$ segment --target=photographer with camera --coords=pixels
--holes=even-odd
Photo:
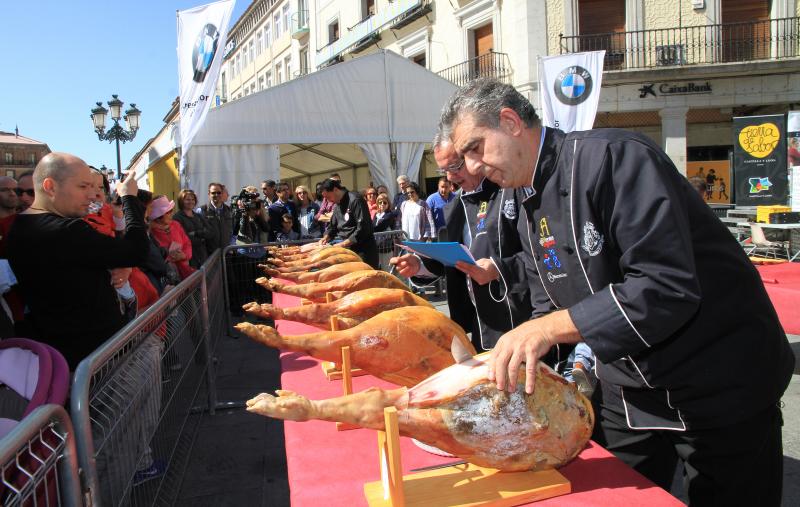
[[[242,244],[262,243],[267,241],[267,234],[270,230],[268,218],[258,191],[255,186],[248,186],[243,188],[238,196],[233,199],[234,218],[233,225],[233,233],[236,237],[236,244]]]

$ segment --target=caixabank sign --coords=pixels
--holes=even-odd
[[[764,115],[766,116],[733,117],[734,172],[736,184],[736,204],[740,206],[754,206],[784,204],[788,202],[788,181],[785,127],[785,115]]]

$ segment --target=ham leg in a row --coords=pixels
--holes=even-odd
[[[247,402],[248,411],[275,418],[297,421],[316,419],[354,424],[376,430],[384,430],[383,408],[393,406],[397,408],[400,434],[414,438],[480,466],[506,471],[542,470],[563,466],[580,453],[591,436],[594,420],[591,404],[575,387],[542,363],[538,363],[534,393],[528,396],[524,391],[524,371],[520,374],[515,393],[500,392],[487,377],[488,367],[478,356],[451,366],[413,387],[388,390],[374,388],[344,397],[322,400],[311,400],[290,391],[277,391],[278,397],[263,393]]]
[[[312,252],[308,255],[304,254],[289,255],[288,258],[283,258],[277,253],[268,261],[276,266],[291,267],[303,267],[326,258],[338,255],[344,255],[353,254],[357,256],[352,250],[340,247],[329,247]]]
[[[264,318],[268,318],[294,321],[325,328],[329,327],[331,316],[337,316],[340,330],[349,329],[385,311],[408,306],[418,306],[433,308],[426,300],[408,291],[399,289],[372,288],[351,293],[329,303],[318,303],[285,308],[281,308],[270,304],[247,303],[242,308],[249,313]]]
[[[411,290],[398,278],[384,271],[370,270],[364,270],[350,273],[330,281],[322,283],[311,283],[299,285],[287,285],[278,280],[268,279],[263,277],[256,279],[256,283],[273,292],[283,293],[305,298],[318,303],[326,302],[326,293],[333,293],[340,292],[349,293],[370,288],[394,288],[409,291]]]
[[[341,347],[350,346],[352,364],[377,377],[399,385],[412,386],[454,363],[451,348],[453,341],[460,343],[472,355],[475,350],[461,327],[446,316],[431,307],[416,306],[388,310],[348,330],[321,332],[290,336],[283,336],[271,327],[243,322],[236,325],[237,329],[256,341],[271,347],[303,352],[322,360],[337,362],[341,360]]]
[[[333,265],[317,271],[309,272],[282,273],[278,270],[262,264],[258,266],[269,276],[278,277],[293,281],[299,284],[303,284],[315,282],[326,282],[355,271],[372,270],[373,268],[367,264],[362,262],[344,262],[344,263]]]

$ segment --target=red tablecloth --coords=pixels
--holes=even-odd
[[[380,479],[376,432],[364,429],[337,432],[334,423],[318,421],[301,422],[285,422],[285,438],[289,481],[293,506],[367,506],[363,491],[363,484]],[[593,442],[570,464],[560,470],[571,481],[573,494],[536,502],[537,506],[573,505],[590,506],[674,506],[683,504],[633,470]],[[297,392],[314,400],[342,396],[342,381],[327,381],[317,360],[299,353],[285,352],[281,354],[282,388]],[[415,468],[453,461],[453,458],[444,458],[430,454],[416,447],[410,439],[401,436],[402,464],[404,473],[409,473]],[[369,375],[353,378],[353,390],[360,391],[372,386],[392,389],[397,387]],[[320,331],[310,326],[288,321],[279,321],[275,324],[281,334],[289,335]],[[274,293],[274,304],[284,307],[299,305],[299,298]]]
[[[787,333],[794,334],[800,334],[800,307],[797,303],[800,299],[800,263],[796,262],[757,266],[768,294],[778,314],[780,322]]]

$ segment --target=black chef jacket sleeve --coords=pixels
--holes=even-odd
[[[592,204],[602,220],[602,228],[607,236],[606,251],[600,255],[615,256],[622,280],[602,288],[595,288],[595,293],[569,308],[569,314],[583,337],[600,359],[607,363],[652,347],[671,336],[693,316],[699,307],[701,296],[695,268],[691,228],[684,200],[691,197],[681,176],[666,155],[641,140],[627,140],[608,143],[596,182],[590,187]],[[581,149],[580,141],[575,163],[578,168],[599,163],[597,149],[592,149],[591,143]]]
[[[369,236],[372,234],[371,229],[368,230],[366,226],[367,222],[371,225],[371,218],[366,200],[359,198],[351,198],[349,205],[349,212],[355,220],[356,227],[351,234],[345,239],[349,239],[351,243],[356,245],[360,244],[364,244],[369,240]]]

